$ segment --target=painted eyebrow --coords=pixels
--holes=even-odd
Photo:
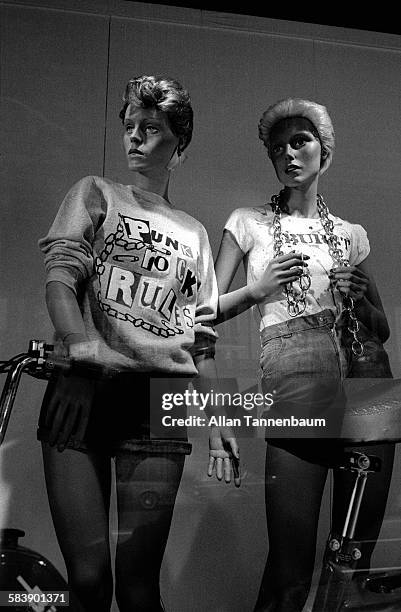
[[[302,136],[307,136],[311,133],[313,137],[313,133],[308,130],[300,130],[291,135],[289,139],[289,141],[295,138]],[[281,145],[284,141],[282,139],[278,138],[277,140],[272,140],[271,146]]]
[[[145,118],[140,121],[140,124],[149,123],[153,124],[151,125],[161,126],[162,124],[161,120],[149,118]],[[124,125],[127,125],[135,123],[135,121],[129,118],[125,119],[124,120]]]
[[[298,136],[313,134],[312,135],[314,134],[311,131],[307,130],[301,130],[297,132],[291,137]]]

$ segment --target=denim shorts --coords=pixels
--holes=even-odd
[[[124,452],[142,452],[163,454],[168,453],[191,454],[192,445],[188,441],[186,428],[180,428],[180,438],[163,438],[153,435],[151,429],[150,406],[150,385],[152,385],[152,376],[146,373],[124,373],[112,379],[104,380],[97,379],[88,382],[95,385],[95,390],[90,413],[88,425],[83,439],[79,439],[73,431],[66,448],[77,450],[83,452],[94,452],[112,456]],[[37,439],[43,442],[48,442],[50,438],[50,430],[46,423],[49,403],[57,387],[57,376],[49,381],[42,404],[37,432]]]
[[[347,376],[350,362],[350,352],[340,346],[335,328],[335,314],[328,309],[315,314],[295,318],[263,329],[261,335],[262,350],[260,360],[262,372],[262,387],[264,392],[272,393],[274,402],[266,416],[273,418],[278,423],[292,423],[289,425],[268,427],[265,436],[269,443],[291,450],[305,448],[305,438],[309,438],[309,443],[314,442],[308,448],[308,452],[313,448],[315,453],[325,449],[328,439],[335,439],[340,436],[345,404],[345,398],[341,381]],[[322,422],[323,418],[324,426],[315,427],[311,423]],[[297,425],[306,421],[306,427]]]
[[[319,313],[295,318],[286,321],[263,329],[261,333],[261,341],[262,349],[260,361],[264,379],[279,378],[286,376],[304,377],[308,378],[323,377],[343,378],[347,376],[349,365],[349,354],[340,346],[335,328],[335,314],[330,310],[326,309]]]
[[[316,314],[298,317],[264,329],[261,334],[262,351],[260,361],[262,372],[262,386],[265,392],[273,392],[274,403],[269,415],[275,417],[327,417],[329,427],[319,437],[319,429],[297,428],[268,429],[265,436],[269,444],[280,447],[309,461],[330,466],[344,450],[344,443],[339,437],[347,398],[342,381],[346,378],[393,378],[388,356],[380,340],[360,322],[358,336],[364,347],[364,353],[359,359],[352,355],[351,347],[352,339],[344,320],[336,321],[333,311],[325,310]],[[367,379],[360,387],[366,389],[369,383]]]

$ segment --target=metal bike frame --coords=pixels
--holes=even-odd
[[[37,363],[38,359],[37,356],[23,355],[9,371],[5,382],[0,400],[0,446],[4,439],[15,398],[22,373],[28,366],[34,363]]]

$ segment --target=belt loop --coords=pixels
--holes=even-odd
[[[281,334],[281,337],[284,338],[291,338],[291,337],[293,333],[291,330],[292,326],[294,325],[293,321],[295,320],[293,319],[287,319],[289,320],[285,321],[286,333]]]
[[[286,333],[284,333],[283,332],[282,337],[286,338],[290,338],[292,335],[292,331],[290,330],[290,326],[292,323],[292,319],[285,321],[286,329]]]

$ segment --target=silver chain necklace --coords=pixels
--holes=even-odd
[[[317,207],[321,223],[326,235],[329,252],[334,262],[335,266],[348,266],[349,262],[341,248],[339,238],[334,232],[334,223],[329,217],[329,210],[321,195],[317,193]],[[293,282],[285,284],[285,290],[287,302],[287,312],[292,318],[303,314],[306,308],[306,299],[307,293],[311,285],[311,277],[307,268],[303,267],[302,273],[297,282],[299,287],[295,287]],[[342,295],[343,312],[344,310],[348,318],[348,324],[347,329],[353,336],[351,347],[353,354],[358,357],[362,356],[364,352],[364,347],[357,335],[360,329],[359,322],[355,314],[354,299],[349,296]],[[281,215],[283,208],[279,205],[283,194],[283,190],[278,194],[272,196],[270,205],[274,213],[273,226],[273,250],[274,258],[284,254],[282,250],[283,241],[282,236]]]

